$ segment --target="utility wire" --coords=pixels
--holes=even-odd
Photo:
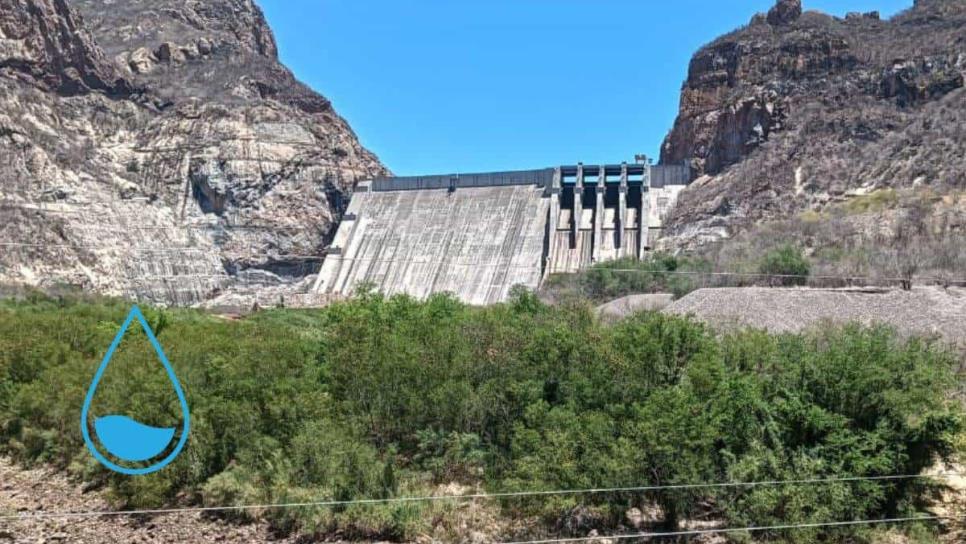
[[[666,271],[624,268],[601,268],[583,267],[575,272],[584,272],[592,270],[624,274],[641,274],[683,276],[731,277],[789,279],[839,280],[850,282],[866,281],[889,282],[908,282],[910,278],[868,276],[787,274],[715,271]],[[204,230],[208,231],[229,230],[319,231],[317,228],[262,225],[191,225],[169,226],[133,226],[116,230],[122,232],[134,230],[151,231],[176,230]],[[432,265],[436,263],[431,260],[370,258],[362,257],[339,257],[342,261],[390,264]],[[441,264],[464,267],[484,267],[518,269],[535,269],[539,264],[523,264],[449,261]],[[47,244],[9,242],[0,242],[0,246],[66,249],[103,249],[105,246],[91,245]],[[131,250],[146,253],[174,253],[211,252],[211,248],[166,247],[156,248],[136,248]],[[952,278],[916,276],[916,280],[922,282],[966,284],[966,278],[956,279]],[[328,254],[328,250],[323,250],[317,255],[291,254],[277,255],[278,259],[294,259],[315,260],[322,259]],[[47,213],[82,213],[77,211],[61,210],[5,205],[0,204],[0,209],[13,208],[32,210]],[[180,274],[169,276],[153,276],[159,278],[167,277],[184,278]]]
[[[668,271],[626,268],[603,268],[583,267],[572,273],[585,273],[590,271],[607,272],[626,274],[641,274],[675,276],[735,277],[765,279],[793,279],[840,280],[854,283],[862,281],[873,282],[899,282],[910,281],[910,278],[872,276],[866,275],[815,275],[714,271]],[[343,261],[421,265],[434,265],[438,261],[411,259],[391,259],[332,256]],[[534,269],[539,265],[454,261],[448,261],[440,264],[464,267],[489,267],[519,269]],[[0,246],[69,249],[104,249],[106,246],[55,244],[44,244],[9,242],[0,242]],[[179,247],[139,248],[135,247],[130,250],[148,253],[175,253],[208,252],[224,248],[187,248]],[[953,278],[933,276],[918,276],[911,278],[917,281],[966,285],[966,278]],[[327,251],[321,251],[319,255],[291,254],[268,255],[277,260],[295,259],[314,260],[324,259],[328,255]],[[157,276],[158,277],[184,278],[183,275]]]
[[[592,272],[632,273],[658,275],[713,276],[728,277],[772,278],[783,279],[814,279],[860,281],[890,281],[895,282],[908,281],[910,278],[867,276],[859,275],[820,275],[763,273],[716,271],[668,271],[631,268],[584,267],[577,269],[577,273]],[[332,257],[344,261],[355,261],[371,263],[435,264],[430,260],[369,258],[365,257],[341,257],[337,255]],[[532,268],[537,265],[517,265],[506,263],[461,262],[457,261],[451,261],[444,264],[459,266],[504,266],[510,268]],[[955,283],[966,283],[966,278],[958,279],[917,276],[913,279],[920,281],[931,281]]]
[[[710,271],[661,271],[641,269],[583,267],[575,272],[583,272],[595,270],[617,273],[634,273],[638,274],[731,277],[790,279],[841,280],[850,282],[863,281],[896,282],[909,281],[909,278],[863,276],[788,274]],[[170,230],[264,230],[295,231],[319,231],[315,227],[289,227],[258,224],[248,225],[189,225],[171,226],[133,226],[117,230],[121,232],[133,230],[157,231]],[[429,260],[368,258],[362,257],[340,257],[342,261],[358,261],[370,263],[427,265],[436,263]],[[32,244],[28,243],[0,242],[0,246],[70,249],[102,249],[103,246]],[[520,269],[531,269],[538,265],[517,265],[505,263],[464,262],[452,261],[444,264],[452,266],[469,266]],[[187,248],[165,247],[147,249],[135,248],[136,251],[163,253],[194,252],[206,252],[212,250],[205,248]],[[51,213],[78,214],[83,213],[75,210],[55,210],[39,207],[4,204],[0,201],[0,209],[14,208]],[[958,279],[938,277],[926,277],[918,276],[914,279],[921,281],[966,284],[966,278]],[[326,249],[319,255],[280,255],[279,258],[299,258],[313,260],[323,258],[327,253]],[[171,277],[183,277],[175,275]]]
[[[103,250],[110,249],[110,246],[104,245],[82,245],[60,244],[44,244],[12,242],[0,242],[0,246],[7,247],[24,247],[58,249],[80,249]],[[208,248],[204,247],[178,247],[168,246],[166,247],[153,248],[147,247],[138,247],[128,248],[129,251],[148,253],[191,253],[195,252],[208,253],[224,248],[212,247]],[[317,255],[299,254],[287,254],[279,255],[278,257],[289,259],[301,258],[318,260],[325,257],[324,251]],[[271,257],[272,255],[266,254]]]
[[[168,225],[128,226],[123,229],[116,229],[120,232],[127,230],[152,231],[177,230],[202,230],[206,231],[229,230],[267,230],[290,231],[313,231],[317,232],[322,229],[315,227],[289,226],[262,224],[250,224],[242,225],[189,223],[180,225]],[[40,212],[46,214],[81,215],[86,213],[79,210],[52,209],[38,206],[13,205],[0,203],[0,210],[11,209]]]
[[[235,511],[280,509],[310,507],[326,507],[355,505],[450,501],[462,501],[482,499],[497,499],[562,495],[577,495],[676,490],[776,486],[785,485],[808,485],[870,481],[895,481],[919,479],[965,477],[966,473],[942,473],[933,475],[904,475],[849,477],[736,482],[698,483],[621,487],[487,493],[459,495],[438,495],[373,499],[334,500],[246,505],[232,505],[116,511],[48,512],[39,512],[0,516],[0,521],[8,521],[32,519],[51,519],[84,518],[105,516],[154,515]]]
[[[959,520],[960,518],[949,516],[919,516],[915,517],[857,520],[851,521],[816,523],[788,524],[767,526],[755,526],[736,528],[720,528],[688,530],[668,532],[648,532],[644,533],[562,538],[509,542],[504,542],[499,544],[554,544],[608,540],[618,540],[652,538],[690,536],[751,532],[783,531],[796,529],[841,527],[867,525],[893,524],[928,521],[932,522],[944,520]]]
[[[708,276],[730,276],[764,278],[795,279],[834,279],[855,281],[860,280],[883,281],[908,281],[909,278],[867,276],[823,275],[787,274],[763,273],[733,272],[711,271],[707,272],[701,271],[659,271],[636,269],[586,268],[580,270],[583,272],[591,270],[624,273],[638,272],[659,275],[685,275]],[[966,283],[966,278],[960,279],[954,279],[938,277],[927,277],[915,276],[915,280],[943,281],[953,283]]]

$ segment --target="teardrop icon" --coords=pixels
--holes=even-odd
[[[185,395],[172,367],[155,335],[138,306],[134,305],[114,339],[96,372],[87,393],[81,412],[81,430],[85,444],[95,458],[104,466],[116,472],[128,475],[142,475],[156,472],[171,463],[180,453],[186,443],[190,427],[189,411]],[[169,449],[177,431],[177,427],[156,427],[144,424],[126,415],[110,414],[95,418],[93,422],[94,434],[106,452],[99,449],[92,438],[89,420],[92,402],[109,364],[122,340],[135,319],[139,322],[166,373],[177,396],[182,414],[182,428],[177,444],[163,459],[146,467],[137,466],[127,467],[109,459],[108,454],[121,462],[141,464],[157,457]]]

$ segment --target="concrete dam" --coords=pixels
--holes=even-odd
[[[437,292],[451,292],[469,304],[490,304],[506,300],[513,285],[535,288],[550,274],[576,272],[597,263],[626,257],[642,259],[660,233],[662,219],[690,178],[690,169],[684,165],[623,164],[611,165],[578,165],[525,171],[382,178],[361,183],[353,195],[312,290],[316,292],[347,296],[364,283],[388,295],[406,293],[421,298]]]

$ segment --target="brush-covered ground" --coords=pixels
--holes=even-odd
[[[143,308],[187,394],[193,424],[187,446],[172,465],[147,477],[125,477],[103,470],[85,449],[78,424],[88,384],[131,303],[100,299],[31,297],[0,303],[0,453],[25,466],[55,468],[118,508],[236,505],[491,492],[916,474],[956,460],[963,450],[964,410],[956,397],[958,355],[931,341],[899,338],[890,329],[849,326],[781,336],[748,330],[719,335],[688,319],[646,312],[610,325],[597,320],[589,303],[546,304],[522,291],[506,304],[474,309],[443,295],[424,301],[368,294],[318,310],[270,310],[232,321],[197,311]],[[912,516],[933,511],[945,481],[923,479],[537,496],[475,501],[403,502],[235,511],[217,522],[244,525],[256,519],[274,533],[312,539],[495,541],[549,535],[576,536],[708,526],[739,527]],[[134,328],[121,344],[94,399],[94,414],[124,413],[148,424],[177,426],[179,405],[144,335]],[[879,542],[896,537],[926,543],[949,539],[950,523],[919,523],[894,528],[842,527],[727,535],[734,542]]]

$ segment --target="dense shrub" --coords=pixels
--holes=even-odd
[[[90,459],[76,430],[80,404],[91,376],[128,307],[118,302],[31,301],[0,306],[0,450],[26,463],[51,462],[108,487],[121,505],[152,506],[185,502],[215,505],[379,498],[433,494],[436,485],[455,482],[502,491],[752,480],[774,480],[917,473],[952,450],[963,423],[961,405],[947,399],[954,388],[954,357],[936,345],[918,340],[900,340],[890,329],[850,327],[782,337],[749,330],[720,337],[688,319],[643,313],[612,325],[600,324],[587,304],[545,305],[522,291],[509,304],[474,309],[442,295],[423,302],[371,293],[318,311],[276,310],[231,323],[191,311],[146,311],[187,391],[194,425],[187,449],[169,468],[144,478],[121,478],[103,470]],[[898,482],[843,482],[825,485],[798,485],[506,498],[500,505],[505,520],[543,519],[545,532],[578,533],[590,525],[615,532],[626,508],[659,505],[669,529],[688,517],[714,517],[736,526],[868,518],[917,512],[928,495],[925,486]],[[236,512],[269,520],[277,530],[325,537],[409,539],[447,529],[459,532],[458,511],[452,504],[403,502]],[[143,336],[133,335],[121,345],[112,381],[95,401],[158,424],[174,421],[176,404],[163,395]],[[854,529],[816,530],[758,536],[778,541],[854,542]]]
[[[729,239],[702,247],[696,251],[700,257],[709,261],[715,270],[739,273],[758,273],[763,256],[789,246],[802,248],[807,256],[810,270],[809,285],[813,287],[883,286],[910,288],[913,284],[940,285],[963,285],[962,270],[966,269],[966,237],[953,218],[962,213],[966,198],[961,188],[928,186],[924,188],[898,190],[888,189],[850,198],[844,202],[782,218],[759,222],[749,228],[737,230]],[[767,279],[756,281],[736,275],[717,276],[711,286],[770,285]]]
[[[677,256],[661,253],[656,253],[643,260],[627,258],[599,263],[587,270],[574,274],[558,275],[550,278],[544,289],[547,295],[555,299],[578,297],[582,297],[599,302],[639,293],[671,293],[678,297],[682,296],[706,284],[706,277],[703,273],[710,272],[711,266],[709,262],[700,258]]]
[[[807,284],[810,268],[810,264],[799,249],[789,244],[771,251],[764,255],[758,269],[760,274],[767,275],[771,284],[787,286]]]

